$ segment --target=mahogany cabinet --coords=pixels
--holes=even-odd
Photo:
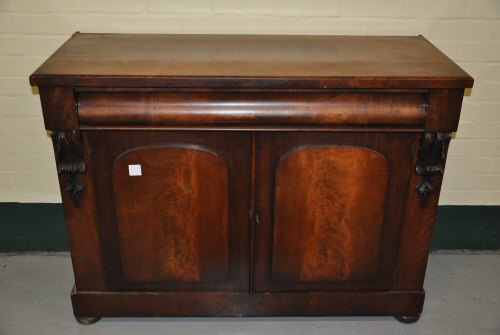
[[[239,316],[346,315],[392,315],[404,322],[418,321],[424,302],[423,281],[449,141],[458,124],[464,88],[471,87],[474,80],[421,36],[411,37],[80,34],[76,33],[29,78],[39,88],[46,129],[51,131],[70,242],[75,281],[71,295],[75,317],[82,323],[91,323],[104,316]]]

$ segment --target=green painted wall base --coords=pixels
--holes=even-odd
[[[64,251],[69,249],[62,204],[28,203],[0,203],[0,251]],[[438,211],[437,224],[434,233],[432,245],[432,249],[463,249],[488,250],[500,249],[500,206],[440,206]]]
[[[0,251],[65,251],[69,249],[66,227],[62,204],[34,203],[0,203]]]
[[[500,249],[500,206],[438,206],[437,222],[434,231],[432,245],[432,249],[462,249],[493,250]]]

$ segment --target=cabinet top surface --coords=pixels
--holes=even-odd
[[[32,85],[97,87],[107,86],[112,87],[261,88],[456,88],[472,87],[472,78],[422,36],[394,37],[354,36],[229,35],[186,35],[96,34],[76,33],[29,77]]]

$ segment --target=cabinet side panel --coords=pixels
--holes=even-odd
[[[424,177],[417,175],[414,169],[410,176],[407,198],[406,211],[403,223],[399,247],[397,263],[395,271],[394,290],[422,290],[431,243],[433,230],[435,223],[440,191],[443,177],[439,175],[428,177],[433,188],[429,198],[424,201],[418,197],[417,189],[421,183]],[[442,151],[443,157],[442,166],[444,167],[447,151],[447,146]],[[417,156],[414,157],[413,168],[417,163]]]
[[[416,194],[415,190],[420,181],[416,178],[411,179],[409,192],[409,198],[406,215],[400,242],[394,287],[395,290],[422,290],[433,232],[437,210],[439,194],[441,186],[442,177],[433,177],[432,182],[435,188],[434,193],[428,201],[425,209],[421,208],[420,202]],[[415,192],[415,195],[410,194]]]
[[[336,281],[369,280],[376,276],[386,202],[388,181],[388,166],[384,157],[373,151],[355,147],[330,146],[305,148],[288,154],[281,160],[276,172],[273,250],[273,278],[285,281]]]
[[[227,279],[229,272],[229,205],[228,172],[226,164],[213,153],[187,147],[146,147],[127,152],[119,157],[115,162],[113,170],[114,186],[122,269],[126,281],[132,282],[169,281],[192,282],[207,282]]]
[[[63,174],[59,174],[59,182],[68,232],[72,260],[75,278],[75,283],[77,290],[86,291],[105,291],[107,288],[105,280],[98,226],[96,216],[94,190],[91,173],[91,169],[87,168],[83,174],[79,175],[81,182],[85,185],[85,189],[77,206],[66,189],[67,183],[71,180],[71,176]],[[91,162],[88,157],[88,145],[86,133],[83,133],[85,164],[88,168]],[[56,159],[59,165],[58,151],[55,145]]]

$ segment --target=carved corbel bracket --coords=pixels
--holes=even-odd
[[[421,140],[419,152],[416,167],[416,174],[423,177],[416,189],[418,195],[422,206],[425,206],[427,200],[431,197],[432,193],[435,189],[431,181],[431,177],[437,175],[442,176],[444,171],[444,165],[448,144],[451,138],[451,133],[437,133],[425,132]]]
[[[83,192],[85,189],[85,184],[79,179],[79,175],[84,173],[86,169],[84,158],[84,150],[81,138],[80,132],[76,130],[70,131],[54,131],[51,136],[53,141],[57,159],[57,169],[59,175],[69,175],[70,177],[64,186],[65,191],[68,193],[73,202],[76,207],[79,207],[80,200]]]

